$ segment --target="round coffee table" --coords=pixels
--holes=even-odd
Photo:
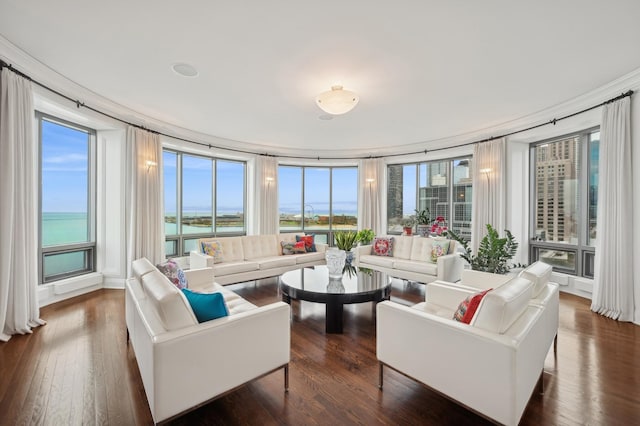
[[[391,291],[391,278],[382,272],[370,270],[363,271],[351,266],[345,268],[342,278],[337,280],[330,280],[326,266],[316,266],[311,268],[304,268],[287,272],[281,276],[279,285],[282,293],[282,300],[290,304],[292,299],[320,303],[324,303],[326,307],[326,314],[325,327],[326,333],[342,333],[343,327],[343,304],[371,302],[377,303],[389,299]]]

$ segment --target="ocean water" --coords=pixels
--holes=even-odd
[[[42,217],[42,243],[44,247],[49,246],[65,244],[88,242],[87,213],[71,213],[49,212],[43,212]]]

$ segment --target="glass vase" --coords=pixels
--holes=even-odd
[[[342,276],[346,258],[346,252],[343,250],[339,250],[335,248],[330,248],[325,252],[325,256],[330,279],[334,279],[341,278]]]

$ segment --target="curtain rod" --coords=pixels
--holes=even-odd
[[[568,119],[630,96],[634,94],[634,90],[629,90],[615,97],[595,105],[576,112],[535,125],[499,135],[478,140],[445,147],[384,155],[376,155],[352,157],[332,157],[310,156],[276,155],[214,145],[168,134],[147,128],[142,125],[130,122],[107,113],[87,105],[83,102],[74,99],[32,78],[4,61],[0,59],[0,70],[6,68],[44,89],[49,91],[75,104],[77,108],[83,107],[104,116],[130,126],[163,136],[189,143],[198,145],[212,149],[212,148],[240,153],[263,156],[295,159],[318,160],[357,160],[385,158],[420,154],[445,150],[472,145],[506,137],[525,132],[545,126],[550,125],[556,125],[557,122]]]

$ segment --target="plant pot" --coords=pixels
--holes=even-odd
[[[325,257],[329,274],[329,279],[338,279],[342,277],[346,258],[346,252],[343,250],[339,250],[335,248],[329,248],[325,253]]]
[[[431,226],[427,224],[418,224],[417,227],[417,234],[423,237],[425,237],[429,236]]]
[[[407,234],[408,236],[412,235],[412,232],[413,228],[411,227],[403,227],[403,230],[406,236]]]

